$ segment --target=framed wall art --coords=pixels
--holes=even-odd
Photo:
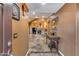
[[[18,21],[20,20],[20,9],[16,3],[13,3],[12,6],[13,10],[12,11],[12,18]]]

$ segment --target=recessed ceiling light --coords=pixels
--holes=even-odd
[[[35,14],[34,10],[32,14],[35,15]]]
[[[47,3],[42,3],[40,4],[45,5]]]

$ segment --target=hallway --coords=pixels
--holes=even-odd
[[[7,3],[3,4],[5,3],[0,3],[0,16],[1,14],[0,19],[0,57],[1,55],[4,56],[12,56],[10,55],[15,56],[74,56],[79,55],[79,35],[78,37],[79,32],[78,29],[79,29],[79,25],[78,27],[77,24],[78,26],[79,24],[79,22],[76,24],[76,20],[77,22],[79,18],[79,4],[73,3],[44,3],[46,4],[38,3],[13,3],[11,4]]]

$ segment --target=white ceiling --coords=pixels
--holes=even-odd
[[[28,13],[31,19],[32,18],[33,18],[37,16],[43,16],[47,17],[51,15],[51,14],[56,12],[65,4],[63,3],[48,3],[44,4],[40,3],[27,3],[27,5],[29,9],[29,13]]]

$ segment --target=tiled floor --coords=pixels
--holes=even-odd
[[[30,56],[58,56],[58,53],[55,52],[55,49],[54,52],[51,53],[49,48],[48,47],[48,42],[47,44],[46,39],[44,35],[32,35],[31,33],[29,40],[29,46],[30,52],[31,50]]]

